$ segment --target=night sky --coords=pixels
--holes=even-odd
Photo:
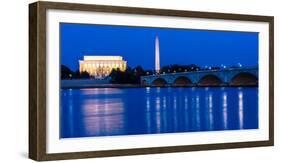
[[[157,28],[141,27],[113,26],[98,25],[61,23],[60,25],[61,63],[74,70],[78,70],[78,60],[82,60],[84,55],[110,55],[114,56],[118,55],[122,56],[127,62],[129,67],[141,66],[145,69],[154,69],[155,41],[156,34],[158,35],[160,44],[160,62],[161,66],[173,64],[180,64],[184,65],[191,64],[196,64],[203,67],[206,66],[221,66],[221,64],[228,66],[236,66],[239,62],[244,66],[256,66],[258,63],[258,33],[248,32],[214,31],[183,29]]]

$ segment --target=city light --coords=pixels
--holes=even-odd
[[[119,56],[84,56],[84,60],[79,60],[79,70],[81,74],[81,72],[85,72],[89,73],[89,75],[94,77],[98,79],[101,79],[106,77],[110,74],[113,69],[118,69],[121,71],[126,71],[127,61],[123,60],[123,57]]]
[[[117,60],[122,61],[123,59],[123,57],[121,56],[85,56],[83,57],[84,61],[99,61],[97,60],[102,61],[108,61],[110,60],[115,61],[119,61]]]

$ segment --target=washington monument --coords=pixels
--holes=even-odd
[[[159,42],[158,35],[156,35],[155,42],[155,69],[156,73],[160,73],[160,55],[159,46]]]

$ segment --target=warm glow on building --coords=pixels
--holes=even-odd
[[[123,57],[119,56],[84,56],[83,60],[79,60],[79,70],[81,74],[83,72],[87,72],[91,75],[90,76],[101,79],[107,76],[111,73],[112,69],[118,69],[118,67],[121,71],[125,71],[126,69],[127,62],[123,60]]]

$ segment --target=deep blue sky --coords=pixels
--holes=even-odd
[[[229,66],[236,65],[240,63],[244,66],[256,66],[258,63],[258,33],[242,32],[197,30],[183,29],[156,28],[142,27],[112,26],[81,24],[76,24],[60,23],[61,55],[61,63],[74,70],[78,70],[78,60],[82,60],[84,55],[120,55],[127,61],[129,66],[132,67],[139,65],[146,69],[154,69],[155,40],[155,36],[158,35],[160,43],[160,62],[161,66],[172,64],[196,64],[200,66],[219,66],[222,64]]]

